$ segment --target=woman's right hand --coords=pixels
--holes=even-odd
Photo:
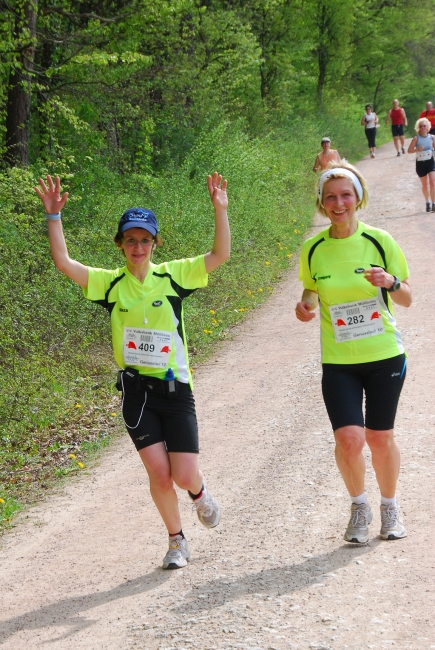
[[[68,191],[61,196],[60,195],[60,180],[59,176],[55,176],[55,182],[54,184],[51,176],[47,174],[47,179],[48,187],[42,178],[39,179],[39,183],[42,189],[36,186],[34,188],[44,206],[46,214],[56,214],[61,211],[68,199]]]
[[[303,322],[307,322],[313,319],[316,315],[313,310],[313,305],[309,303],[304,301],[299,301],[296,306],[295,311],[297,319]]]

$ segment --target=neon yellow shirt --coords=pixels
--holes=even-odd
[[[409,270],[403,253],[392,237],[385,231],[358,222],[358,229],[352,236],[342,239],[334,239],[329,236],[329,227],[303,243],[301,252],[299,276],[303,283],[304,288],[317,292],[319,297],[321,330],[322,363],[344,364],[363,363],[391,358],[404,352],[401,336],[396,325],[391,297],[387,291],[373,286],[365,279],[362,270],[376,266],[381,267],[401,281],[408,278]],[[331,306],[369,299],[374,297],[378,297],[384,329],[382,334],[354,340],[336,342],[330,310]]]
[[[183,317],[183,300],[197,289],[207,285],[208,277],[205,268],[204,255],[194,258],[177,260],[156,265],[152,263],[143,284],[131,274],[126,267],[110,270],[89,267],[88,286],[83,289],[86,298],[103,306],[108,310],[111,318],[113,350],[116,362],[123,368],[128,366],[136,368],[141,374],[164,378],[167,368],[172,368],[178,381],[192,385]],[[148,366],[137,362],[142,353]],[[152,346],[154,358],[149,350]]]

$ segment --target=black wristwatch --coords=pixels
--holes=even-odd
[[[397,277],[395,276],[393,276],[394,280],[393,283],[391,287],[386,289],[388,293],[389,292],[394,292],[400,289],[401,283]]]

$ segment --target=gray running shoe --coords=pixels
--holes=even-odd
[[[202,496],[194,501],[193,502],[193,508],[196,509],[198,518],[203,525],[208,528],[214,528],[219,524],[220,518],[220,508],[218,502],[209,492],[206,485],[204,483]]]
[[[346,530],[344,535],[344,539],[349,542],[358,543],[365,543],[369,541],[368,526],[373,519],[373,515],[369,505],[364,503],[360,504],[356,504],[352,503],[351,508],[351,516]]]
[[[176,569],[185,567],[190,559],[190,552],[188,546],[187,540],[180,535],[173,537],[169,537],[169,548],[163,560],[163,569]]]
[[[403,538],[407,536],[407,532],[404,526],[402,518],[400,514],[400,506],[397,504],[396,506],[388,505],[380,505],[381,519],[381,529],[380,534],[382,539],[387,540],[391,540]]]
[[[402,154],[405,154],[405,150],[404,147],[401,147]]]

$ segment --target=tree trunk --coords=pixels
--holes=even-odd
[[[319,105],[322,105],[323,97],[323,91],[326,81],[327,68],[328,60],[328,56],[325,50],[320,46],[318,53],[318,71],[317,94],[317,101]]]
[[[29,165],[29,127],[31,92],[32,73],[35,50],[34,40],[36,32],[37,0],[30,0],[24,4],[23,18],[16,17],[14,37],[19,48],[25,45],[20,41],[24,31],[28,30],[30,37],[27,47],[20,53],[16,64],[12,64],[9,76],[8,90],[6,108],[6,146],[5,161],[12,166],[20,164]]]

